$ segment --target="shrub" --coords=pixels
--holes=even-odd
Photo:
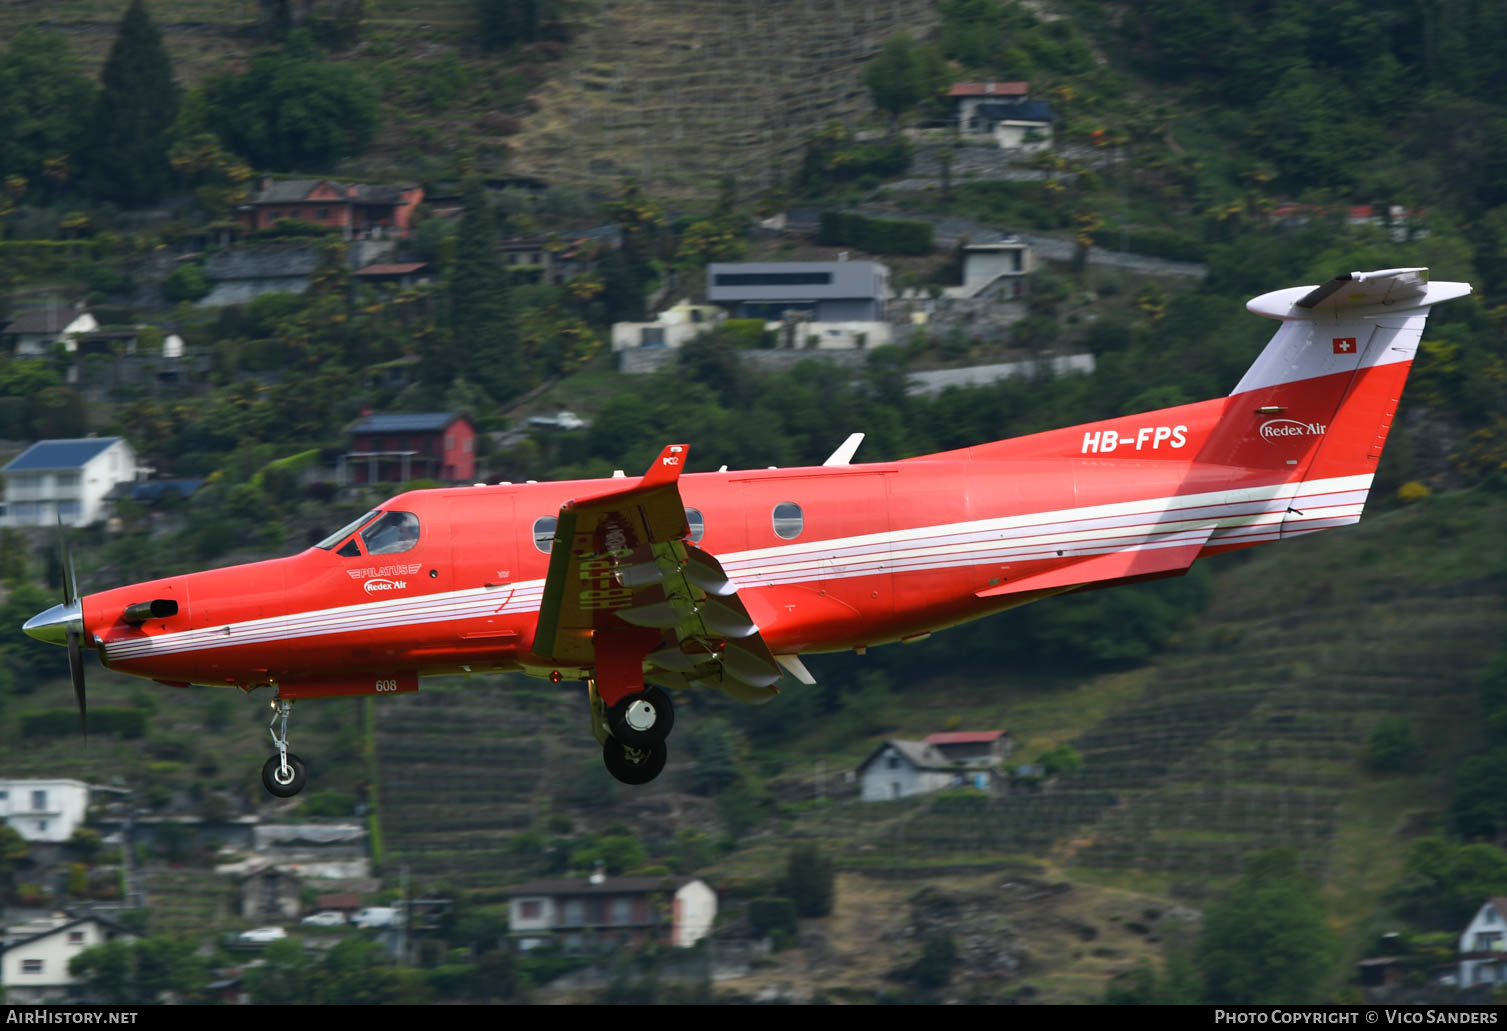
[[[862,215],[840,212],[822,212],[818,243],[830,246],[853,246],[869,253],[882,254],[925,255],[934,251],[932,227],[928,223],[868,218]]]

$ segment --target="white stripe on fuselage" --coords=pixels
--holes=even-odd
[[[1184,545],[1199,538],[1212,523],[1208,545],[1276,540],[1283,535],[1283,521],[1300,524],[1302,532],[1357,521],[1373,477],[1369,474],[1089,506],[776,546],[718,556],[737,589],[889,573],[904,574],[996,562],[1024,562],[1059,557],[1070,558]],[[362,603],[140,638],[106,646],[110,662],[356,631],[458,621],[538,610],[545,583],[540,579],[505,585]]]

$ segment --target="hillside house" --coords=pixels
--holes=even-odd
[[[429,264],[425,262],[409,262],[405,263],[381,263],[368,265],[353,272],[357,282],[374,285],[383,285],[405,288],[429,283],[431,279]]]
[[[137,476],[136,454],[130,444],[122,437],[45,440],[36,443],[4,467],[4,502],[0,509],[0,527],[54,526],[60,518],[66,526],[83,527],[105,517],[105,497],[118,484],[134,481]]]
[[[48,305],[24,310],[0,329],[0,343],[15,358],[50,355],[55,345],[61,343],[71,353],[78,351],[78,336],[96,332],[100,326],[94,316],[79,306]]]
[[[653,322],[627,322],[613,323],[611,331],[612,351],[619,351],[643,347],[679,348],[715,326],[726,317],[722,310],[714,306],[693,304],[688,298],[671,308],[658,313]]]
[[[368,415],[352,425],[350,450],[339,459],[337,482],[343,485],[350,483],[404,482],[416,478],[427,478],[447,482],[472,482],[476,472],[475,449],[476,430],[470,418],[458,413],[437,413]]]
[[[790,311],[801,312],[813,323],[864,323],[883,322],[889,293],[888,267],[876,261],[710,263],[707,270],[707,301],[728,309],[733,317],[779,321]]]
[[[993,136],[1001,149],[1023,151],[1028,153],[1051,148],[1054,116],[1048,102],[1030,99],[1028,82],[986,82],[982,83],[955,83],[948,92],[959,134],[967,136]]]
[[[1002,730],[935,733],[924,739],[924,743],[936,749],[947,762],[963,765],[997,766],[1009,757],[1014,748],[1014,741],[1009,732]]]
[[[46,922],[52,925],[10,941],[0,953],[0,981],[7,1004],[37,1004],[69,1001],[76,998],[77,980],[68,972],[69,961],[83,950],[119,940],[132,941],[138,936],[122,926],[96,916],[73,918],[61,916]]]
[[[244,875],[240,879],[238,887],[241,916],[254,921],[277,921],[298,919],[301,912],[301,880],[294,872],[275,866],[269,866]]]
[[[551,942],[559,942],[566,952],[603,952],[621,944],[640,945],[654,940],[677,947],[691,947],[710,931],[717,909],[717,895],[702,879],[686,877],[609,877],[599,873],[588,879],[541,880],[517,886],[509,892],[509,930],[519,952],[527,952]]]
[[[1481,985],[1498,985],[1507,983],[1507,897],[1493,897],[1486,900],[1461,935],[1458,944],[1458,987],[1465,988]]]
[[[318,179],[298,179],[278,181],[264,179],[247,204],[238,210],[236,218],[251,231],[270,228],[280,219],[296,219],[341,229],[346,240],[360,238],[408,238],[414,211],[424,198],[424,189],[418,185],[384,185],[349,183]]]
[[[1015,237],[999,241],[965,245],[963,249],[963,284],[959,287],[950,287],[945,290],[947,297],[972,298],[987,294],[999,298],[1013,300],[1024,299],[1028,293],[1029,277],[1036,267],[1033,252],[1029,244]]]
[[[76,829],[84,823],[89,803],[90,793],[88,785],[82,781],[67,779],[0,779],[0,819],[28,841],[60,843],[68,841]]]
[[[953,761],[938,747],[925,741],[890,739],[880,744],[856,769],[862,801],[872,802],[893,800],[961,786],[989,789],[993,783],[994,771]]]

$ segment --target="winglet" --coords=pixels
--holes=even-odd
[[[822,465],[831,467],[848,465],[864,438],[865,434],[860,432],[851,434],[828,458]]]
[[[673,444],[666,446],[644,475],[640,486],[651,487],[673,483],[678,480],[688,453],[688,445],[680,444]]]

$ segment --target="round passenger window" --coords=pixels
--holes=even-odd
[[[533,525],[533,538],[535,547],[541,552],[549,554],[552,548],[553,539],[557,526],[557,516],[545,516],[537,519]]]
[[[799,536],[803,528],[803,515],[800,506],[791,502],[781,502],[774,507],[772,515],[772,522],[774,531],[779,538],[789,540]]]
[[[685,513],[689,531],[689,539],[694,543],[699,542],[704,535],[705,527],[704,517],[700,511],[694,508],[686,508]]]

